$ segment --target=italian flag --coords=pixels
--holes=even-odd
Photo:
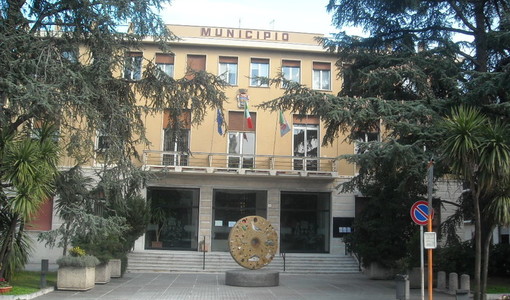
[[[244,116],[246,119],[248,128],[251,129],[253,129],[253,124],[249,110],[248,106],[248,102],[245,102],[244,107]]]
[[[279,122],[280,126],[280,130],[281,136],[283,136],[290,131],[290,128],[284,116],[282,111],[280,111]]]

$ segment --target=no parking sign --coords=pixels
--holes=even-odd
[[[412,206],[410,211],[412,220],[417,224],[422,226],[427,225],[428,221],[429,210],[428,203],[427,201],[416,201]],[[432,218],[434,214],[432,210]]]

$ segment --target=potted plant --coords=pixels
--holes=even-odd
[[[5,278],[0,278],[0,294],[6,293],[11,291],[12,290],[12,286],[9,283]]]
[[[162,243],[160,240],[160,238],[162,231],[166,224],[167,220],[167,215],[163,208],[161,207],[156,207],[152,212],[151,219],[151,223],[155,224],[156,225],[155,234],[156,241],[152,241],[151,247],[154,248],[162,248]]]
[[[98,259],[91,255],[87,255],[85,251],[77,246],[69,250],[69,255],[63,256],[57,260],[58,267],[57,280],[57,289],[62,290],[77,290],[84,291],[93,288],[95,284],[95,267],[100,263]]]

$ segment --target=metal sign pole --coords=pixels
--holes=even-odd
[[[432,232],[432,226],[433,210],[432,203],[433,181],[433,169],[434,161],[435,160],[431,159],[428,165],[428,209],[429,207],[428,215],[428,232]],[[433,254],[432,249],[428,249],[428,284],[429,300],[433,300]]]
[[[424,226],[420,226],[420,250],[421,266],[420,264],[421,270],[421,299],[423,300],[425,299],[424,284],[424,247],[423,242],[424,236],[423,231],[424,233]]]

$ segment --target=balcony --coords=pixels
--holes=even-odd
[[[145,150],[143,154],[143,162],[145,170],[150,171],[173,172],[201,173],[208,174],[224,174],[267,176],[293,177],[334,178],[338,177],[337,168],[338,159],[326,157],[303,157],[271,155],[234,155],[223,153],[191,152],[187,153],[168,151]]]

